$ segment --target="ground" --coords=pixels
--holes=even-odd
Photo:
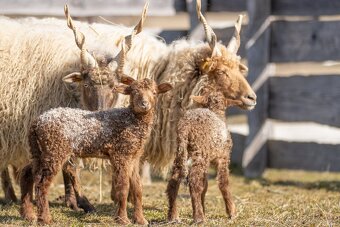
[[[340,173],[323,173],[299,171],[267,170],[262,179],[250,180],[246,179],[234,169],[231,179],[231,189],[238,213],[237,217],[232,220],[227,220],[223,202],[213,175],[209,181],[209,186],[206,199],[207,220],[204,226],[299,226],[340,226]],[[51,210],[55,226],[114,226],[112,215],[115,209],[110,199],[110,184],[108,174],[104,174],[103,183],[103,201],[99,203],[99,172],[91,173],[87,171],[82,171],[83,191],[96,206],[97,212],[93,214],[85,214],[81,211],[77,212],[64,207],[56,198],[64,193],[60,175],[52,187],[50,193]],[[144,211],[146,218],[152,226],[161,226],[168,225],[166,221],[167,205],[165,192],[166,182],[157,179],[152,185],[144,187]],[[0,205],[0,225],[6,226],[30,225],[19,217],[19,203],[9,205]],[[182,185],[178,200],[179,204],[179,210],[182,222],[176,226],[186,226],[192,223],[191,205],[188,188]],[[0,198],[3,198],[3,192],[1,191]],[[133,211],[130,205],[129,214]]]

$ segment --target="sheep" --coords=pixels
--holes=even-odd
[[[173,85],[174,89],[167,93],[159,97],[157,105],[157,121],[154,126],[149,143],[146,144],[145,158],[152,164],[155,169],[166,172],[174,159],[177,149],[177,124],[184,111],[190,108],[192,104],[190,98],[193,95],[200,95],[203,88],[209,85],[222,92],[228,99],[240,100],[239,107],[249,110],[253,109],[256,104],[256,95],[243,75],[247,73],[247,67],[240,62],[240,57],[236,55],[240,45],[240,33],[242,22],[242,16],[239,17],[235,25],[235,31],[233,36],[227,46],[217,43],[216,35],[208,24],[201,12],[201,2],[197,0],[197,10],[198,16],[204,27],[208,43],[199,43],[191,41],[182,40],[176,41],[169,46],[169,52],[167,58],[167,65],[164,71],[155,78],[157,82],[169,82]]]
[[[178,148],[172,169],[171,176],[166,190],[169,204],[168,217],[168,221],[179,221],[176,204],[176,198],[181,180],[187,177],[190,190],[192,205],[194,222],[199,223],[204,221],[204,200],[208,185],[207,180],[208,169],[211,162],[217,169],[217,175],[218,185],[223,197],[228,215],[232,218],[235,214],[235,206],[232,200],[229,188],[229,172],[228,167],[230,160],[230,154],[232,146],[232,142],[224,114],[227,106],[237,105],[241,104],[239,100],[227,100],[222,92],[216,92],[210,91],[202,96],[192,96],[192,99],[202,107],[188,110],[179,121],[177,132]]]
[[[117,54],[119,50],[118,46],[120,42],[126,35],[131,33],[131,29],[123,26],[111,26],[99,24],[94,24],[90,29],[88,24],[76,22],[74,24],[83,31],[86,36],[86,48],[84,43],[83,48],[79,47],[84,36],[78,34],[78,48],[74,43],[72,33],[65,25],[65,20],[50,19],[32,19],[14,20],[0,16],[0,47],[1,51],[0,60],[0,92],[2,101],[0,103],[0,172],[4,171],[3,177],[8,179],[7,168],[10,165],[20,169],[28,163],[29,159],[28,140],[28,128],[33,119],[48,109],[60,106],[83,107],[90,110],[103,109],[113,106],[122,106],[125,101],[111,91],[112,84],[120,80],[117,74]],[[165,44],[161,43],[157,39],[146,34],[138,34],[142,37],[134,36],[133,44],[131,48],[135,53],[144,53],[149,48],[156,51],[156,53],[161,53]],[[135,78],[139,75],[143,76],[147,73],[142,68],[136,67],[131,63],[124,68]],[[81,100],[69,90],[69,86],[65,86],[63,82],[75,84],[80,90]],[[154,55],[142,58],[145,64],[153,64],[158,55]],[[150,45],[145,47],[137,44],[146,39]],[[77,203],[70,201],[71,206],[77,207]],[[79,62],[79,51],[84,54]],[[10,184],[6,182],[5,188],[11,188]],[[87,101],[91,96],[93,101]],[[78,49],[87,49],[85,52]],[[93,64],[97,70],[92,69]],[[100,33],[95,33],[92,28]],[[7,192],[6,197],[10,197]]]
[[[78,109],[62,108],[53,109],[39,116],[30,129],[29,139],[32,157],[32,165],[38,211],[38,223],[49,224],[51,221],[47,198],[48,189],[52,180],[70,155],[81,157],[92,157],[109,159],[112,167],[112,195],[119,206],[115,220],[120,224],[129,224],[126,207],[130,186],[130,191],[134,205],[134,221],[139,224],[148,224],[142,212],[142,190],[139,173],[139,160],[143,152],[143,147],[151,131],[154,118],[154,107],[158,94],[164,93],[172,88],[170,84],[164,83],[157,85],[153,80],[147,79],[137,81],[130,77],[122,76],[121,82],[125,84],[117,87],[114,91],[130,96],[130,104],[128,108],[121,108],[104,111],[92,112]],[[22,207],[22,213],[24,217],[30,220],[34,219],[31,200],[32,188],[26,188],[23,193],[25,198]],[[21,180],[23,187],[34,184],[31,178]]]

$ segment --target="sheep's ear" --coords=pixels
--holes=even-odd
[[[245,65],[241,63],[239,65],[239,71],[240,69],[241,73],[246,74],[248,71],[248,67]]]
[[[76,83],[74,82],[78,83],[82,81],[83,79],[82,74],[79,72],[75,72],[73,73],[72,73],[64,77],[63,76],[63,80],[62,78],[63,82],[68,83]]]
[[[135,81],[135,79],[131,77],[126,75],[122,75],[120,80],[121,82],[122,83],[128,85],[129,85]]]
[[[158,94],[167,92],[168,91],[174,88],[172,86],[170,83],[161,83],[163,84],[159,84],[157,87],[157,92]]]
[[[191,99],[195,102],[199,104],[206,104],[207,101],[205,97],[203,96],[191,96]]]
[[[206,74],[207,73],[208,73],[213,70],[214,70],[214,69],[216,66],[216,64],[214,60],[210,58],[206,58],[206,59],[202,61],[199,67],[202,72]]]
[[[120,85],[114,88],[113,91],[123,94],[128,95],[131,93],[131,89],[130,86],[123,84],[121,85]]]

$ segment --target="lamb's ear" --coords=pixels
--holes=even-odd
[[[246,74],[248,71],[248,67],[245,65],[241,63],[239,65],[239,70],[244,74]]]
[[[167,92],[168,91],[174,88],[172,86],[170,83],[161,83],[163,84],[159,84],[157,87],[157,92],[158,94]]]
[[[121,80],[121,83],[128,85],[129,85],[135,81],[135,79],[129,76],[125,75],[121,75],[120,82]]]
[[[68,83],[76,83],[74,82],[78,83],[82,81],[83,79],[82,74],[79,72],[74,72],[70,74],[64,77],[63,76],[63,80],[62,78],[63,82]]]
[[[123,84],[121,85],[120,85],[114,88],[113,91],[116,92],[123,94],[128,95],[131,93],[131,90],[130,86]]]
[[[195,102],[199,104],[206,104],[207,101],[205,97],[203,96],[191,96],[190,98]]]

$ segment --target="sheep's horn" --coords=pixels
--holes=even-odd
[[[142,13],[141,18],[137,24],[134,28],[131,35],[126,36],[123,40],[122,43],[122,48],[118,55],[116,56],[119,56],[119,66],[117,70],[117,71],[119,75],[123,75],[123,70],[125,62],[125,58],[126,54],[130,49],[132,45],[132,43],[134,36],[138,34],[142,31],[144,22],[146,18],[147,11],[149,4],[149,2],[147,1],[144,6]]]
[[[216,45],[217,39],[216,35],[213,30],[208,24],[206,20],[201,11],[201,0],[197,0],[196,3],[196,10],[198,15],[198,19],[200,20],[203,25],[205,31],[206,37],[207,40],[212,51],[212,56],[217,55],[219,54],[217,50],[216,49]]]
[[[236,54],[240,46],[240,33],[242,26],[243,15],[239,15],[237,20],[235,24],[235,29],[233,37],[232,37],[227,46],[227,50],[232,53]]]
[[[135,27],[134,28],[132,34],[126,37],[125,40],[128,49],[127,50],[127,51],[131,48],[133,39],[134,36],[138,34],[142,31],[143,27],[145,21],[148,8],[149,4],[148,0],[144,5],[141,17],[139,21]]]
[[[73,31],[75,39],[75,41],[78,47],[81,51],[81,63],[83,68],[93,68],[97,67],[97,63],[93,56],[86,50],[85,43],[85,37],[83,33],[78,31],[76,27],[74,26],[73,21],[69,13],[68,7],[67,4],[64,6],[64,10],[67,21],[67,26]]]

